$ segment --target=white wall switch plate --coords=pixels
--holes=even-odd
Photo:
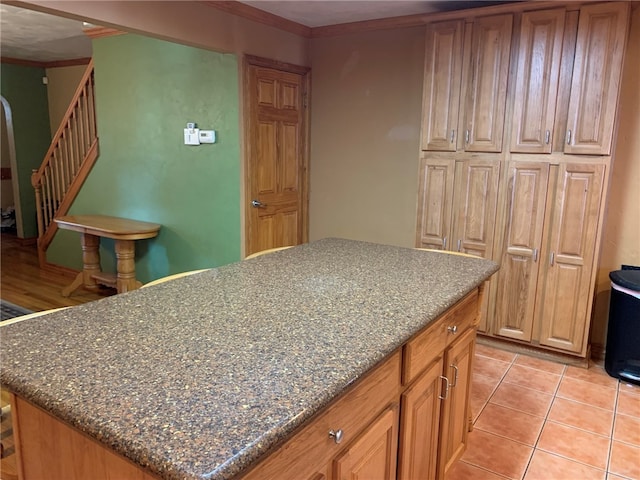
[[[200,130],[199,133],[199,139],[200,143],[215,143],[216,139],[216,134],[215,130]]]
[[[200,145],[199,134],[199,129],[195,128],[185,128],[184,131],[184,144],[187,145]]]

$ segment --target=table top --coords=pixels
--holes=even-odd
[[[60,217],[54,219],[60,228],[114,239],[129,240],[134,240],[152,238],[157,235],[161,225],[142,221],[103,215],[68,215]]]
[[[229,479],[237,475],[289,436],[362,376],[497,270],[497,264],[487,260],[339,239],[325,239],[60,311],[39,318],[2,327],[0,379],[7,388],[82,431],[164,479]]]

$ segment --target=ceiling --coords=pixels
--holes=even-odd
[[[4,57],[41,62],[51,62],[91,57],[92,53],[91,41],[83,32],[83,22],[55,16],[0,3],[0,54]],[[348,1],[342,0],[250,0],[241,2],[251,6],[309,27],[316,27],[399,16],[437,12],[483,6],[505,2],[495,1],[458,1],[352,0]]]

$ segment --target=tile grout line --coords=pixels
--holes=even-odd
[[[610,436],[609,449],[607,456],[607,462],[606,467],[607,477],[610,472],[611,463],[611,459],[613,447],[615,427],[617,422],[617,418],[618,405],[620,389],[620,382],[618,379],[614,404],[613,417]]]

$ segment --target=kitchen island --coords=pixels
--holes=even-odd
[[[338,239],[322,240],[57,312],[39,318],[2,327],[0,332],[2,385],[14,393],[18,459],[28,480],[29,449],[39,441],[24,442],[24,434],[37,435],[39,429],[22,425],[21,411],[39,412],[81,432],[87,443],[116,453],[149,478],[182,479],[226,479],[259,474],[262,463],[269,469],[269,458],[287,457],[292,440],[314,426],[335,405],[350,407],[354,417],[366,407],[367,394],[380,390],[394,399],[380,398],[386,409],[375,414],[398,426],[401,399],[428,374],[438,373],[437,394],[447,399],[451,385],[458,382],[459,367],[448,377],[447,354],[464,338],[455,335],[467,335],[465,359],[473,346],[481,285],[498,267],[486,260]],[[362,434],[337,428],[322,435],[333,447],[360,445]],[[308,460],[326,455],[309,447],[304,453]],[[458,413],[453,424],[467,423]],[[462,395],[463,407],[467,405],[468,389]],[[52,449],[66,447],[49,442]]]

